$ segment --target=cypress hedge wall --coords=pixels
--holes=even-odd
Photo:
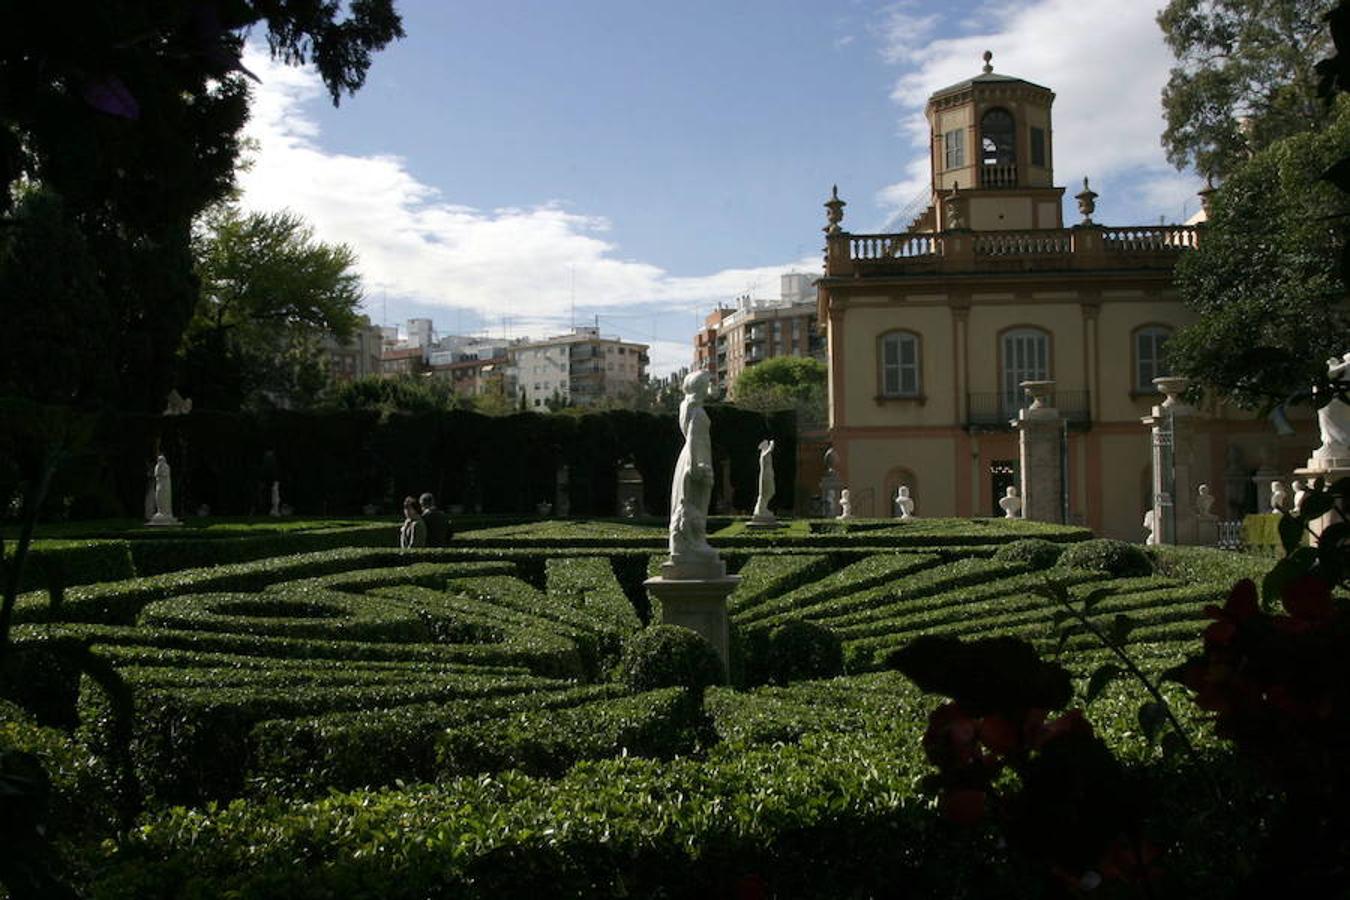
[[[160,447],[172,465],[175,509],[182,516],[206,504],[214,515],[263,514],[270,508],[270,481],[280,480],[283,501],[302,515],[356,515],[371,503],[384,513],[398,511],[403,496],[433,491],[442,506],[461,505],[468,511],[511,514],[532,513],[541,501],[554,502],[559,464],[568,465],[570,510],[575,517],[616,515],[617,468],[630,459],[644,476],[645,509],[652,515],[668,515],[671,475],[682,443],[674,416],[615,410],[577,415],[524,413],[497,418],[470,412],[394,413],[355,411],[236,413],[196,411],[180,416],[74,412],[24,404],[0,408],[0,497],[9,502],[23,479],[32,475],[48,447],[62,446],[44,518],[141,517],[155,448]],[[757,492],[759,440],[775,439],[776,507],[792,508],[796,463],[796,425],[793,411],[763,414],[724,405],[709,406],[719,493],[726,459],[730,461],[733,510],[752,510]]]

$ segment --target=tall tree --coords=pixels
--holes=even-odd
[[[773,357],[743,371],[731,386],[730,397],[737,406],[760,411],[794,408],[798,410],[799,416],[804,422],[818,422],[824,420],[827,371],[823,363],[811,357]]]
[[[218,408],[235,408],[243,403],[263,399],[295,401],[314,393],[316,369],[320,368],[316,344],[324,336],[347,341],[357,323],[362,293],[354,252],[346,245],[332,245],[316,240],[312,228],[295,213],[244,213],[230,204],[215,208],[201,221],[194,239],[194,257],[202,291],[184,340],[185,389],[198,403]]]
[[[1285,137],[1321,126],[1328,112],[1317,96],[1318,77],[1314,63],[1331,47],[1324,20],[1336,0],[1170,0],[1156,18],[1177,61],[1162,95],[1166,128],[1161,138],[1169,161],[1180,169],[1191,165],[1199,172],[1219,178],[1228,176],[1250,155]]]
[[[336,104],[341,94],[361,87],[373,53],[403,33],[392,0],[354,0],[345,4],[312,0],[104,0],[85,4],[15,3],[6,5],[0,36],[0,225],[13,226],[20,185],[35,183],[58,198],[91,255],[111,323],[97,323],[105,355],[116,376],[113,398],[106,382],[71,399],[83,403],[115,402],[134,408],[157,408],[170,386],[176,352],[197,300],[190,245],[191,223],[200,211],[230,193],[248,104],[248,76],[240,62],[244,31],[262,25],[273,56],[292,64],[314,61]],[[22,336],[0,329],[0,355],[5,355]],[[41,295],[23,294],[11,302],[36,306],[47,301]]]
[[[1177,332],[1166,347],[1171,365],[1227,399],[1247,407],[1267,406],[1311,385],[1325,375],[1325,358],[1344,353],[1346,335],[1350,333],[1350,308],[1340,262],[1345,236],[1341,226],[1350,215],[1350,197],[1320,176],[1350,152],[1350,96],[1337,102],[1332,120],[1322,131],[1285,138],[1259,153],[1228,178],[1214,197],[1211,218],[1196,252],[1183,256],[1177,266],[1177,282],[1184,301],[1201,315],[1198,322]]]

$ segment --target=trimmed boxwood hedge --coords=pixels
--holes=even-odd
[[[1111,539],[1097,538],[1069,546],[1060,557],[1059,565],[1065,568],[1076,568],[1103,571],[1114,577],[1126,577],[1145,576],[1152,573],[1153,567],[1148,555],[1142,547],[1127,542]]]
[[[138,623],[154,628],[209,631],[284,637],[373,642],[423,642],[430,638],[426,625],[413,609],[403,604],[382,602],[374,598],[330,592],[325,596],[290,598],[275,594],[194,594],[152,602],[140,612]]]
[[[722,683],[725,679],[723,663],[710,643],[696,632],[680,626],[661,624],[648,627],[629,642],[619,666],[620,679],[635,693],[677,686],[700,692],[707,686]]]
[[[513,769],[539,776],[557,777],[581,760],[625,756],[667,758],[691,752],[697,746],[703,720],[699,699],[686,688],[673,687],[570,707],[529,710],[506,716],[487,719],[446,730],[436,741],[437,769],[442,776],[468,775]]]

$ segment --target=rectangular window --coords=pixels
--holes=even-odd
[[[882,342],[882,390],[884,396],[916,396],[919,391],[918,342],[915,336],[907,334],[896,334],[885,337]]]
[[[1169,332],[1160,328],[1146,328],[1136,333],[1136,392],[1150,393],[1154,391],[1153,379],[1170,374],[1165,358],[1165,346]]]
[[[1030,148],[1031,164],[1040,167],[1045,167],[1046,163],[1045,130],[1037,127],[1030,128],[1030,138],[1031,144]]]
[[[945,161],[945,169],[961,168],[964,164],[964,129],[955,129],[944,133]]]

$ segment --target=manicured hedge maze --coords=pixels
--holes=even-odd
[[[648,615],[640,580],[661,558],[649,528],[621,524],[509,526],[444,550],[339,549],[72,587],[57,610],[41,592],[24,596],[17,611],[20,672],[8,681],[42,683],[41,703],[23,698],[41,722],[77,724],[68,746],[93,748],[111,802],[142,825],[115,842],[76,850],[97,896],[389,897],[618,894],[723,895],[757,879],[792,896],[884,893],[900,879],[917,891],[978,895],[998,880],[955,836],[939,828],[917,786],[925,767],[919,740],[934,701],[882,666],[888,654],[921,634],[1018,635],[1053,651],[1052,609],[1033,589],[1049,576],[1079,595],[1106,584],[1100,615],[1130,614],[1137,622],[1130,641],[1145,669],[1155,672],[1186,654],[1204,626],[1203,606],[1220,598],[1245,562],[1190,550],[1159,559],[1161,574],[1121,579],[1083,568],[1043,568],[1054,552],[994,552],[1018,539],[1079,541],[1085,532],[978,521],[959,532],[951,520],[906,529],[891,523],[822,523],[775,542],[730,536],[724,557],[743,579],[730,601],[739,677],[759,682],[697,691],[674,686],[633,693],[617,678],[618,663]],[[816,682],[776,676],[772,634],[794,621],[823,626],[842,644],[845,676]],[[1127,757],[1154,752],[1131,730],[1138,689],[1123,683],[1097,700],[1094,717]],[[1064,660],[1081,679],[1105,656],[1086,635],[1068,640]],[[75,662],[94,659],[104,677]]]

